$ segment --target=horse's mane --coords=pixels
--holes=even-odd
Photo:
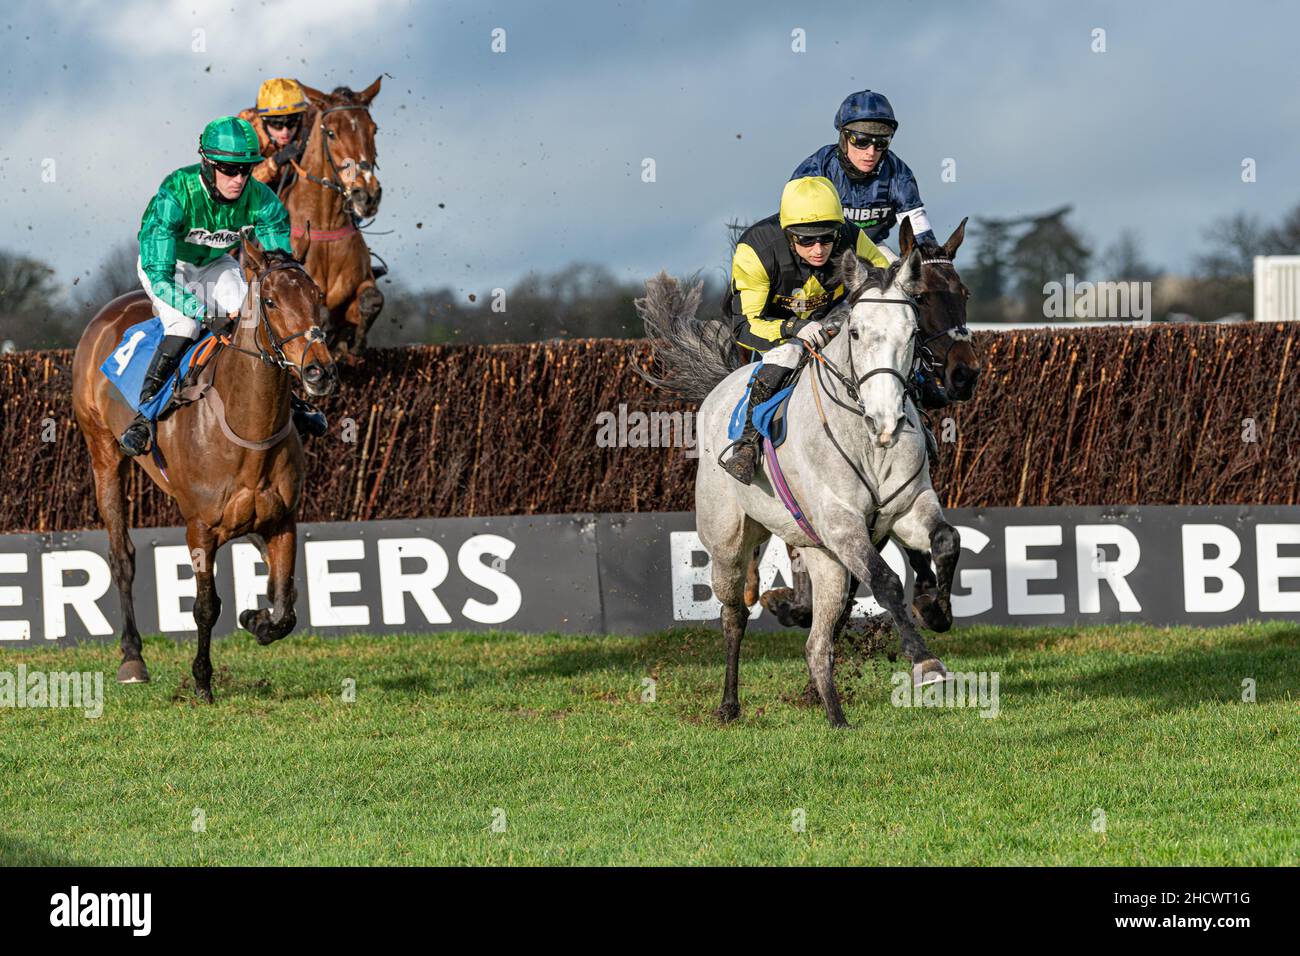
[[[333,89],[330,93],[331,97],[340,97],[349,103],[353,103],[357,102],[357,95],[349,86],[340,86]]]

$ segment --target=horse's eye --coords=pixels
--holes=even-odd
[[[274,302],[268,298],[263,300],[264,307],[269,308],[274,308]]]
[[[851,339],[856,340],[859,338],[859,334],[857,330],[851,330],[850,335]]]
[[[336,137],[336,132],[332,129],[326,129],[327,136],[332,139]]]

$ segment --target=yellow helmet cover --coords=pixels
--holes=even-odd
[[[784,186],[779,209],[779,222],[782,229],[803,225],[844,223],[844,215],[841,200],[833,183],[826,177],[801,177],[790,181]]]
[[[308,107],[307,98],[301,86],[296,80],[289,78],[271,78],[262,83],[257,96],[256,111],[259,115],[284,115],[305,112]]]

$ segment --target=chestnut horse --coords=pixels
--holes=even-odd
[[[215,551],[228,541],[245,535],[259,547],[268,570],[269,609],[245,610],[238,621],[264,645],[284,637],[295,625],[296,516],[305,465],[300,438],[292,423],[289,402],[292,375],[298,376],[309,395],[328,395],[337,385],[336,369],[317,324],[322,294],[299,263],[285,255],[266,254],[252,238],[244,239],[242,266],[250,288],[234,332],[223,335],[203,374],[212,378],[206,397],[177,409],[157,424],[156,440],[165,473],[152,453],[133,459],[180,507],[198,587],[193,611],[199,642],[192,668],[197,698],[212,703],[210,638],[221,608],[213,577]],[[131,460],[120,451],[117,438],[136,416],[99,369],[127,328],[151,317],[151,303],[142,289],[113,299],[91,320],[76,349],[73,367],[73,406],[91,457],[98,508],[108,533],[112,576],[119,592],[124,623],[118,681],[135,684],[149,681],[133,607],[134,549],[127,525],[124,483]]]
[[[309,274],[324,293],[326,344],[334,355],[361,352],[367,333],[382,309],[384,298],[375,281],[368,247],[353,218],[370,219],[378,213],[382,190],[375,173],[377,166],[375,139],[376,126],[368,110],[380,88],[382,76],[359,93],[342,86],[327,94],[303,84],[311,108],[304,120],[309,128],[301,162],[292,164],[296,176],[279,193],[290,215],[295,253],[303,260]]]

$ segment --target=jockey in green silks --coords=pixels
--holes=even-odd
[[[251,178],[252,169],[262,161],[260,143],[250,123],[227,115],[208,123],[199,138],[199,164],[179,168],[167,176],[146,208],[139,232],[138,274],[165,332],[145,376],[139,402],[149,402],[173,375],[186,348],[199,336],[201,319],[210,315],[230,316],[239,313],[248,290],[239,263],[230,253],[241,245],[241,230],[250,226],[264,249],[291,255],[289,214],[270,188]],[[149,448],[148,421],[139,416],[121,437],[121,448],[127,455],[138,455]],[[301,430],[314,434],[324,433],[324,415],[294,397],[295,417]]]

